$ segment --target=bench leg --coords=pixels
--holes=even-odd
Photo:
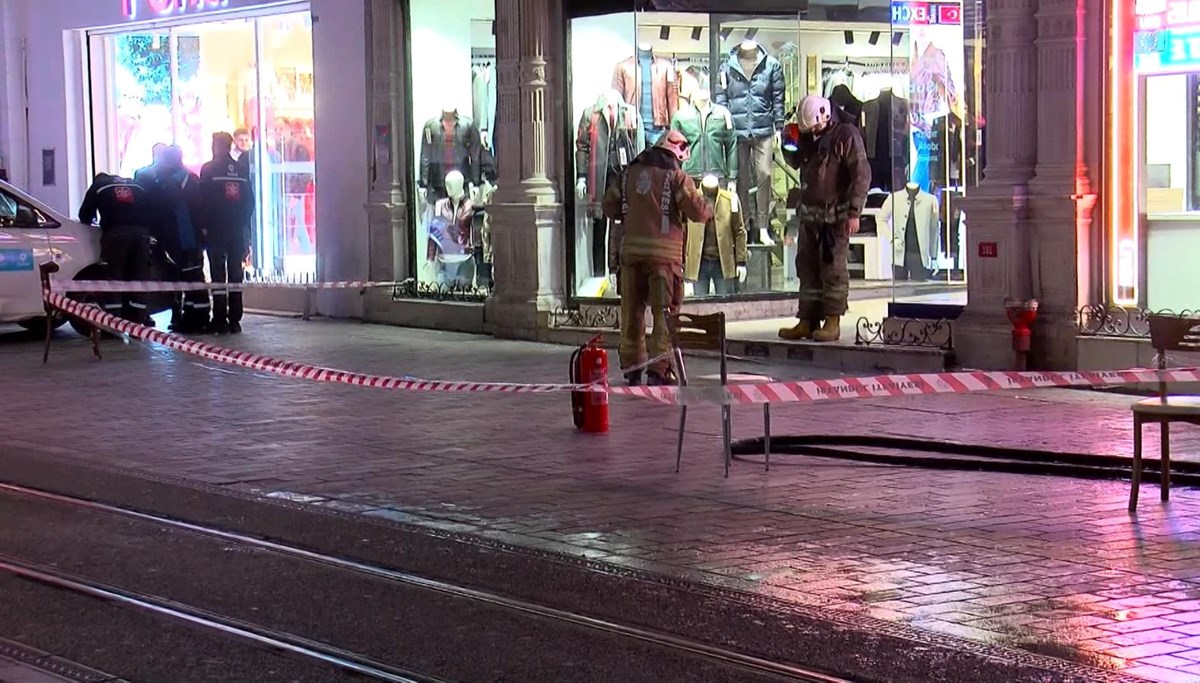
[[[1142,458],[1142,423],[1140,418],[1136,414],[1134,418],[1133,465],[1129,505],[1129,513],[1135,513],[1137,506],[1143,465]]]
[[[731,433],[732,429],[731,420],[731,405],[722,405],[723,436],[725,476],[727,478],[729,474],[731,463]]]
[[[1164,421],[1161,425],[1161,453],[1160,457],[1161,479],[1161,501],[1166,503],[1169,499],[1170,485],[1170,437],[1169,422]]]
[[[681,413],[677,445],[677,458],[675,471],[677,474],[680,470],[685,428],[687,416],[687,406],[683,405],[681,408]]]
[[[765,465],[765,470],[769,472],[770,466],[771,440],[770,403],[764,405],[764,443]]]

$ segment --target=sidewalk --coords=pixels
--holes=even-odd
[[[722,477],[716,408],[691,413],[682,474],[673,473],[675,409],[628,400],[614,402],[611,435],[589,438],[572,431],[566,397],[399,393],[301,383],[221,367],[160,349],[106,342],[104,362],[92,362],[85,340],[65,335],[53,347],[49,367],[40,366],[39,344],[0,333],[0,374],[5,384],[5,446],[135,469],[460,531],[759,593],[842,614],[867,615],[887,622],[1168,681],[1200,681],[1200,491],[1175,489],[1170,506],[1160,506],[1155,485],[1145,486],[1138,518],[1126,514],[1128,483],[1003,474],[923,470],[781,455],[770,474],[751,463],[737,462],[729,480]],[[1093,392],[1044,390],[796,405],[772,410],[775,434],[837,433],[899,436],[1114,455],[1131,452],[1130,398]],[[355,324],[254,318],[241,336],[222,341],[246,350],[339,368],[441,379],[565,381],[569,348]],[[759,410],[735,410],[735,430],[740,437],[758,436]],[[1195,457],[1197,432],[1176,427],[1175,453]],[[796,369],[740,364],[736,370],[796,379]],[[1147,430],[1147,451],[1157,453],[1156,430]]]

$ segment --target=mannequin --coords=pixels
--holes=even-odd
[[[713,218],[706,223],[688,222],[684,270],[685,280],[695,283],[694,293],[699,296],[737,294],[738,284],[745,282],[747,275],[747,260],[746,231],[738,197],[735,192],[722,188],[717,175],[705,175],[700,184],[701,191],[713,212]]]
[[[890,222],[893,238],[893,267],[896,280],[926,281],[936,262],[940,224],[940,214],[937,198],[924,191],[916,182],[907,182],[905,187],[889,196],[881,210],[880,219]]]
[[[838,84],[833,89],[829,97],[830,101],[839,107],[847,114],[854,119],[854,124],[861,128],[864,103],[858,100],[847,85],[843,84]]]
[[[454,170],[445,175],[443,183],[447,195],[435,201],[430,221],[426,260],[440,282],[470,287],[474,281],[469,264],[473,256],[472,231],[474,212],[473,204],[466,185],[466,180],[461,172]]]
[[[884,87],[877,98],[863,104],[863,131],[866,153],[870,164],[872,176],[871,186],[880,188],[889,192],[900,187],[903,178],[907,176],[910,156],[909,141],[909,103],[893,93],[891,87]]]
[[[679,108],[679,86],[676,71],[671,61],[655,55],[650,43],[639,43],[635,55],[619,62],[613,70],[612,87],[619,92],[626,103],[634,107],[641,119],[647,144],[652,145],[666,132],[674,115]]]
[[[587,208],[584,212],[593,224],[590,244],[592,273],[593,277],[603,277],[607,271],[607,248],[608,222],[601,209],[600,202],[605,190],[645,147],[645,132],[636,108],[626,103],[618,89],[608,89],[602,93],[595,104],[584,111],[579,122],[576,139],[577,200]]]
[[[420,188],[428,193],[431,202],[447,196],[444,181],[450,171],[459,171],[470,185],[479,185],[481,177],[481,155],[482,143],[479,129],[471,118],[459,114],[455,106],[445,106],[438,117],[428,120],[423,128],[417,181]]]
[[[724,181],[730,191],[735,191],[738,174],[738,160],[736,138],[733,127],[732,115],[727,108],[711,102],[711,93],[706,89],[698,89],[694,93],[690,104],[682,107],[672,119],[671,129],[680,131],[687,139],[691,148],[691,155],[682,167],[695,181],[711,174]]]
[[[784,124],[786,84],[782,65],[754,40],[745,40],[731,50],[727,59],[720,65],[714,90],[714,102],[731,110],[737,140],[738,168],[738,193],[744,205],[749,207],[756,242],[771,243],[769,233],[772,198],[772,174],[776,139]]]

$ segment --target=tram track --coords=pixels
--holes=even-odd
[[[552,624],[563,633],[590,634],[589,638],[628,644],[632,651],[662,653],[683,662],[700,662],[709,671],[720,671],[724,680],[766,680],[838,683],[848,680],[786,662],[775,661],[678,635],[559,608],[474,587],[324,553],[263,538],[178,519],[0,481],[0,495],[19,500],[195,536],[237,548],[254,550],[277,558],[319,567],[334,574],[360,577],[382,585],[444,598],[454,604],[470,604],[532,624]],[[0,571],[27,580],[154,614],[294,656],[310,659],[368,679],[424,683],[459,679],[426,672],[422,666],[395,663],[390,659],[340,646],[286,629],[265,625],[150,592],[131,589],[68,571],[45,562],[34,562],[0,552]]]

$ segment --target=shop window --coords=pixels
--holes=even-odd
[[[576,299],[615,298],[610,265],[611,226],[597,205],[607,186],[636,155],[670,128],[681,130],[693,144],[688,169],[700,185],[706,176],[735,196],[739,219],[690,227],[684,256],[688,298],[795,294],[798,287],[795,264],[799,226],[795,204],[799,180],[778,147],[780,123],[791,120],[801,99],[809,93],[830,97],[863,132],[873,176],[862,230],[851,242],[850,267],[854,288],[872,290],[882,301],[892,298],[892,284],[900,277],[908,290],[960,291],[965,304],[963,237],[965,222],[956,200],[979,178],[978,150],[983,116],[968,100],[979,92],[978,78],[967,78],[969,60],[977,70],[983,62],[969,57],[962,8],[957,2],[939,3],[959,9],[946,15],[948,25],[915,27],[905,13],[869,10],[796,2],[796,12],[733,15],[659,11],[632,11],[571,18],[569,31],[571,155],[567,166],[573,185],[568,265]],[[912,213],[897,195],[910,181],[917,184],[926,213],[919,224],[922,271],[903,271],[905,248],[893,240],[895,217]]]
[[[315,168],[314,159],[315,113],[311,19],[306,11],[248,18],[183,24],[170,28],[90,35],[93,168],[129,177],[152,162],[152,148],[157,142],[181,147],[185,165],[194,171],[211,158],[211,134],[224,131],[235,135],[236,155],[243,156],[254,183],[257,202],[252,240],[253,269],[260,276],[301,278],[316,275]]]
[[[493,274],[489,219],[486,209],[494,193],[497,161],[494,154],[497,100],[495,18],[495,0],[444,0],[409,2],[411,34],[409,39],[412,93],[409,101],[414,126],[412,167],[417,188],[413,209],[414,238],[413,263],[418,281],[424,288],[461,297],[484,297],[491,288]]]

